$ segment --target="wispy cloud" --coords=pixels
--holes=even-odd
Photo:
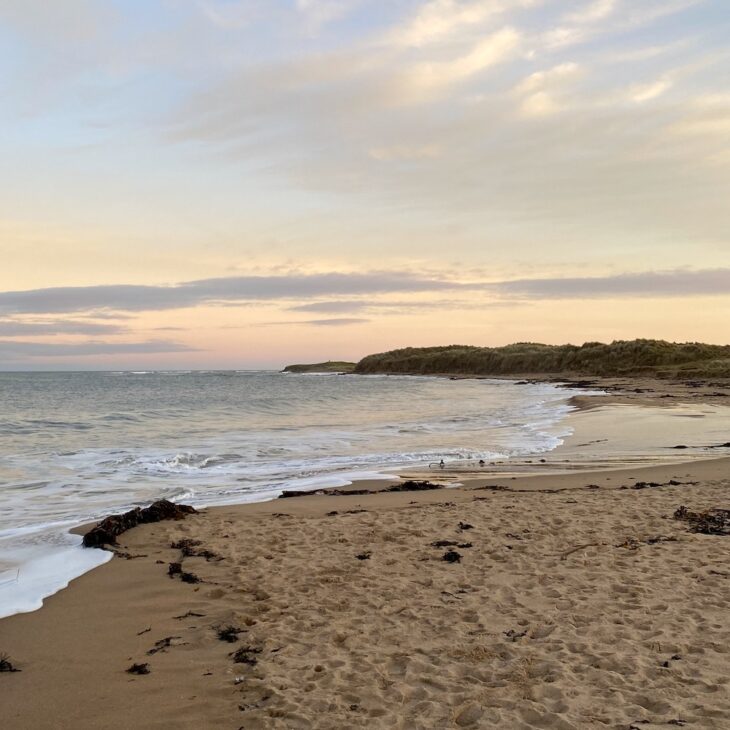
[[[582,76],[584,72],[578,64],[571,62],[567,62],[542,71],[534,72],[520,83],[515,90],[516,95],[521,98],[521,111],[528,116],[542,116],[557,113],[563,109],[563,96],[570,85]]]
[[[196,349],[183,344],[159,340],[153,340],[142,342],[112,342],[92,341],[80,343],[24,342],[12,340],[0,340],[0,361],[20,361],[37,358],[80,358],[104,355],[136,355],[192,352]]]
[[[611,15],[617,8],[619,4],[618,0],[592,0],[578,9],[567,14],[565,19],[568,23],[581,24],[592,23],[603,20]]]
[[[645,272],[599,277],[528,279],[499,282],[494,285],[495,289],[504,295],[522,297],[532,299],[585,299],[608,298],[665,298],[711,296],[730,296],[730,268],[693,271],[689,270]]]
[[[337,318],[331,318],[304,320],[290,320],[272,321],[259,323],[259,326],[303,326],[326,327],[344,327],[368,323],[372,321],[366,318],[342,317]]]
[[[27,337],[64,334],[93,336],[104,335],[117,335],[128,331],[128,329],[119,325],[70,320],[32,321],[15,319],[0,319],[0,337]]]
[[[517,50],[520,42],[520,35],[515,29],[507,27],[500,30],[479,41],[463,55],[451,60],[419,63],[407,71],[403,77],[405,99],[416,99],[443,91],[453,85],[464,82],[485,70],[509,60]]]
[[[387,39],[395,45],[421,47],[450,38],[466,29],[481,26],[490,18],[519,7],[539,4],[534,0],[452,0],[430,0],[421,6],[416,12],[414,16],[392,31]]]
[[[445,279],[439,279],[407,272],[372,272],[363,274],[355,273],[296,274],[272,276],[246,276],[199,280],[167,286],[110,285],[83,287],[62,287],[0,293],[0,313],[13,314],[76,312],[107,310],[127,312],[177,309],[212,304],[295,299],[336,295],[379,294],[398,292],[434,292],[462,288],[463,284]]]
[[[193,307],[261,303],[286,305],[288,311],[344,314],[366,311],[436,308],[476,308],[500,305],[499,297],[522,297],[527,299],[623,297],[663,297],[717,295],[730,295],[730,269],[720,268],[705,270],[653,271],[599,277],[514,279],[506,280],[438,278],[406,272],[335,273],[237,277],[200,280],[168,286],[146,286],[118,285],[40,289],[17,292],[0,292],[0,311],[10,315],[81,313],[90,310],[133,312],[174,310]],[[5,336],[56,333],[98,334],[120,332],[115,325],[57,321],[37,324],[7,318],[0,321]],[[377,300],[372,297],[395,295],[429,295],[429,300]],[[309,324],[333,325],[355,322],[345,318],[309,320]],[[472,298],[467,302],[449,297],[455,292],[469,292]],[[473,299],[478,293],[485,296],[482,300]],[[324,296],[334,299],[320,301]]]

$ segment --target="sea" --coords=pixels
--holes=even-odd
[[[0,373],[0,617],[38,609],[44,598],[65,587],[69,581],[111,558],[109,552],[82,549],[79,537],[68,532],[74,526],[163,498],[200,507],[270,500],[287,490],[343,486],[357,479],[393,476],[406,467],[428,468],[432,464],[520,458],[552,451],[572,432],[565,418],[572,409],[568,401],[577,391],[548,384],[523,384],[502,380],[453,380],[429,377],[292,374],[264,371],[141,371],[137,372]]]

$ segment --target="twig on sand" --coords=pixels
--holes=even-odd
[[[608,544],[600,542],[598,543],[592,543],[582,544],[560,553],[554,554],[549,554],[548,557],[560,557],[561,560],[565,560],[570,555],[581,550],[591,547],[595,547],[604,546]]]

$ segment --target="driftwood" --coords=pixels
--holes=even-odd
[[[116,545],[118,536],[130,529],[142,524],[152,523],[171,519],[178,520],[183,519],[189,514],[195,514],[196,510],[191,506],[175,504],[166,500],[160,500],[145,508],[136,508],[120,515],[112,515],[106,518],[83,536],[83,543],[84,547],[102,548],[107,545]]]

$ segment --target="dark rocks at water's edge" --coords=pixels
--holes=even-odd
[[[282,493],[278,499],[308,496],[356,496],[400,492],[425,491],[443,489],[443,485],[437,484],[427,481],[421,481],[409,480],[399,484],[393,485],[386,488],[378,490],[362,489],[332,489],[308,491],[306,490],[290,490]]]
[[[175,504],[167,500],[160,500],[145,508],[136,508],[120,515],[111,515],[102,521],[83,536],[83,547],[103,548],[107,545],[116,545],[118,536],[139,525],[158,522],[166,520],[180,520],[191,514],[197,514],[196,510],[192,506]]]

